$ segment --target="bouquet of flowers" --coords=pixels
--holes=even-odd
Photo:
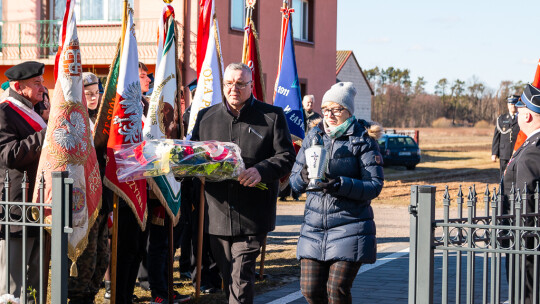
[[[216,141],[204,141],[200,142],[168,139],[161,140],[147,140],[140,143],[117,146],[114,153],[117,166],[118,181],[123,182],[168,174],[170,171],[177,177],[204,177],[211,181],[220,181],[228,179],[236,179],[245,168],[240,149],[236,144]]]
[[[9,294],[5,294],[1,296],[0,297],[0,304],[18,304],[20,303],[20,299],[13,296],[14,295]]]

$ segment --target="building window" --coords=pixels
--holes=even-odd
[[[246,10],[245,7],[245,0],[231,0],[231,4],[230,6],[231,10],[230,15],[230,25],[231,29],[241,30],[243,31],[245,27]]]
[[[292,15],[293,23],[293,27],[294,39],[302,41],[311,41],[311,33],[310,28],[312,12],[311,1],[307,0],[292,0],[292,6],[295,11]]]
[[[234,30],[244,31],[246,24],[246,12],[247,10],[245,4],[245,0],[230,0],[230,28]],[[251,17],[251,18],[254,23],[256,28],[258,27],[258,9],[259,5],[257,1]]]
[[[75,3],[75,11],[77,18],[77,22],[81,23],[108,22],[119,22],[122,20],[123,6],[123,1],[113,0],[86,0]],[[66,5],[66,0],[55,0],[54,15],[54,20],[62,20]],[[128,0],[131,7],[133,7],[134,0]]]

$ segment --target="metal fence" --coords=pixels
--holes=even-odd
[[[527,206],[532,202],[527,202],[528,193],[513,188],[508,197],[509,214],[503,214],[503,196],[494,187],[491,192],[487,186],[481,199],[473,185],[465,196],[460,186],[455,198],[455,206],[450,207],[453,200],[447,186],[442,199],[442,218],[436,216],[436,188],[432,186],[413,186],[411,190],[410,219],[409,303],[501,303],[506,300],[510,303],[525,303],[524,298],[527,270],[533,273],[532,303],[539,303],[538,287],[538,262],[540,234],[538,208],[540,192],[537,184],[532,203],[534,210],[527,210]],[[510,265],[506,271],[506,263]]]
[[[46,257],[45,250],[47,245],[46,230],[51,232],[50,244],[51,258],[51,303],[60,304],[67,303],[68,253],[68,234],[72,232],[71,225],[71,210],[73,180],[67,177],[67,172],[52,172],[52,185],[45,185],[43,179],[38,183],[40,198],[44,197],[45,186],[52,187],[52,205],[45,204],[42,198],[39,203],[28,202],[28,191],[34,191],[28,188],[26,172],[21,185],[12,185],[7,170],[4,185],[4,196],[0,204],[0,224],[5,242],[5,251],[1,253],[7,266],[6,273],[0,274],[6,277],[6,287],[8,294],[13,292],[10,288],[10,273],[21,272],[23,278],[33,276],[39,275],[39,285],[36,297],[37,303],[47,303],[47,287],[45,283],[49,273],[48,260],[43,259]],[[39,273],[27,273],[27,263],[26,259],[27,253],[27,239],[30,229],[38,230],[39,248]],[[10,256],[10,240],[16,238],[22,238],[22,269],[10,269],[8,260],[15,257]],[[8,198],[12,187],[22,187],[22,202],[10,202]],[[30,300],[27,292],[27,287],[35,288],[36,286],[27,286],[26,279],[22,279],[21,303],[26,303]],[[52,221],[46,221],[45,207],[51,208]]]

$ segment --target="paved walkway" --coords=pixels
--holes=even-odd
[[[353,303],[389,303],[408,303],[409,255],[408,242],[403,242],[403,238],[385,238],[380,239],[385,243],[383,249],[379,251],[377,262],[371,265],[362,265],[358,275],[353,284],[352,291]],[[297,303],[307,303],[301,294],[299,280],[275,290],[256,296],[255,304],[269,303],[274,304]],[[297,236],[299,231],[298,219],[302,216],[294,216],[288,215],[278,215],[276,231],[270,233],[269,237],[288,231],[290,237]],[[434,277],[434,292],[435,298],[434,303],[441,303],[441,276],[442,257],[440,253],[436,253],[434,263],[435,270]],[[452,253],[449,260],[449,298],[449,303],[455,303],[455,287],[456,279],[455,272],[456,258]],[[482,303],[481,273],[483,260],[481,256],[476,258],[475,302]],[[461,302],[465,303],[466,295],[465,285],[466,279],[466,257],[462,258],[462,279]],[[506,280],[502,279],[501,295],[507,294]],[[503,267],[502,278],[506,278]]]
[[[389,249],[379,254],[376,264],[362,266],[352,288],[353,303],[364,303],[369,304],[374,303],[381,304],[408,303],[408,286],[409,248],[400,249],[401,246],[387,248]],[[256,304],[268,303],[273,304],[284,304],[288,303],[299,304],[307,303],[300,291],[299,280],[281,288],[258,296],[254,299]],[[441,254],[436,254],[434,263],[435,267],[434,280],[434,303],[441,303],[441,272],[442,258]],[[474,298],[476,303],[482,303],[481,266],[483,261],[481,257],[476,257],[476,274]],[[455,256],[451,255],[449,269],[449,295],[448,299],[449,303],[456,303],[455,298]],[[461,303],[465,303],[466,297],[465,283],[466,279],[466,270],[464,264],[462,270],[462,278]],[[501,299],[505,300],[508,291],[505,280],[503,279],[501,291]],[[505,278],[504,267],[501,277]],[[462,261],[465,262],[465,256]]]

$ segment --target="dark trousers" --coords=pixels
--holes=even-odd
[[[258,234],[260,235],[238,236],[227,236],[209,235],[211,249],[214,257],[219,267],[224,283],[224,287],[228,303],[253,303],[254,295],[255,269],[256,260],[260,252],[260,248],[265,238],[266,234]]]
[[[504,172],[508,164],[509,160],[510,159],[500,159],[500,178],[502,178],[504,174]]]
[[[147,233],[142,231],[133,212],[129,206],[122,202],[119,209],[118,220],[117,262],[116,295],[116,304],[132,303],[132,298],[140,264],[146,244],[146,237]]]
[[[68,277],[68,297],[71,303],[94,303],[94,299],[99,290],[106,271],[109,264],[110,252],[108,244],[108,237],[107,216],[104,214],[100,214],[93,225],[88,234],[88,243],[86,248],[76,262],[78,277]]]
[[[361,262],[333,261],[320,261],[308,259],[301,259],[301,276],[300,281],[301,291],[308,303],[312,304],[333,303],[331,304],[344,303],[352,303],[352,298],[350,290],[361,265]]]

